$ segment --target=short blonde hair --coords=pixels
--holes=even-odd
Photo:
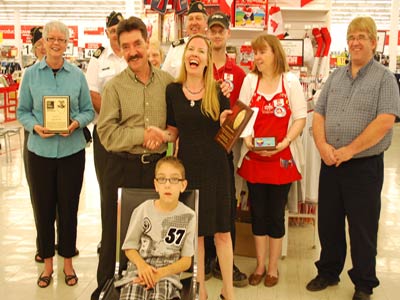
[[[161,59],[161,62],[163,62],[164,57],[164,53],[159,41],[157,40],[151,40],[149,46],[149,48],[153,48],[159,51]]]
[[[347,31],[347,40],[351,34],[352,33],[356,31],[362,31],[366,32],[369,38],[373,41],[377,41],[377,29],[375,21],[370,17],[368,16],[365,16],[361,17],[357,17],[352,20],[349,25]],[[373,51],[375,53],[376,49],[376,45]]]
[[[192,40],[198,38],[202,39],[206,42],[207,48],[207,67],[205,68],[203,76],[205,84],[205,92],[202,100],[201,109],[202,113],[207,116],[212,118],[215,121],[219,119],[220,112],[220,108],[218,96],[218,90],[216,82],[213,76],[212,50],[210,41],[205,35],[197,34],[190,37],[190,38],[186,44],[184,52],[182,59],[182,63],[180,73],[176,81],[177,82],[182,84],[186,81],[187,77],[187,73],[185,65],[185,57],[188,47]]]
[[[183,164],[181,160],[176,157],[172,156],[165,156],[158,161],[155,168],[155,177],[156,177],[158,172],[162,165],[166,164],[170,164],[170,165],[178,170],[182,177],[182,179],[185,179],[185,169]]]
[[[276,36],[269,34],[261,34],[252,41],[251,43],[253,50],[261,50],[266,48],[266,44],[270,46],[275,58],[274,61],[274,75],[278,75],[290,71],[289,66],[287,62],[286,55],[281,44],[279,40]],[[262,75],[255,65],[252,72],[256,74],[260,77]]]

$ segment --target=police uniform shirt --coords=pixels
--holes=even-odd
[[[89,62],[88,67],[86,73],[86,77],[90,91],[93,91],[101,94],[103,90],[106,83],[115,76],[117,75],[127,67],[127,64],[124,58],[116,55],[113,51],[111,47],[107,47],[101,52],[100,56],[96,57],[96,52]],[[94,125],[97,121],[98,116],[96,112],[96,116],[93,121]]]
[[[189,37],[184,37],[186,38],[182,39],[176,41],[171,45],[165,60],[162,66],[162,69],[170,74],[176,79],[179,75],[182,63],[182,60],[184,51],[186,44],[188,41]],[[178,45],[174,46],[174,43]]]

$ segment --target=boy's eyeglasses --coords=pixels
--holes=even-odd
[[[155,178],[156,181],[161,184],[165,184],[168,180],[170,184],[177,184],[182,181],[184,181],[184,179],[176,178],[172,178],[158,177],[160,178]]]

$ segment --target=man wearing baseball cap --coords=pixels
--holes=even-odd
[[[172,75],[175,79],[178,77],[181,67],[183,54],[186,43],[191,35],[198,34],[206,34],[208,14],[204,5],[200,0],[191,2],[185,26],[187,35],[187,37],[174,41],[171,45],[165,60],[162,66],[162,70],[166,71]]]
[[[243,81],[246,73],[226,54],[226,45],[230,35],[230,31],[229,27],[230,23],[228,16],[221,12],[217,12],[208,17],[208,26],[207,35],[211,41],[212,49],[213,72],[215,81],[230,83],[231,91],[229,99],[231,107],[235,104],[238,98]],[[234,166],[236,166],[239,157],[240,143],[237,144],[229,155],[230,159],[230,165],[232,173],[232,188],[236,186],[239,194],[241,190],[241,180],[240,176],[233,176],[236,174]],[[233,266],[233,283],[235,287],[245,287],[248,283],[246,274],[242,273],[236,265]],[[237,202],[237,198],[235,194],[235,189],[232,192],[232,201],[231,205],[232,209],[231,220],[231,235],[233,246],[235,245],[235,222]],[[205,243],[206,261],[215,261],[216,257],[214,242],[210,237],[205,237]],[[218,261],[215,262],[212,273],[217,279],[222,279]]]
[[[106,34],[110,44],[106,47],[99,47],[94,53],[88,65],[86,76],[90,92],[92,103],[96,113],[95,119],[93,121],[94,125],[93,132],[93,155],[96,174],[100,189],[101,190],[103,174],[109,154],[100,142],[97,131],[97,121],[101,106],[101,94],[107,82],[126,68],[127,64],[123,57],[119,46],[117,34],[117,27],[120,21],[123,20],[122,14],[118,12],[112,11],[106,19]],[[104,211],[108,211],[105,205],[105,200],[100,193],[100,198],[102,217],[102,227],[107,226],[107,218],[104,217]],[[98,289],[94,293],[94,297],[91,299],[97,299],[100,292]],[[115,245],[101,245],[104,247],[115,247]],[[99,243],[98,250],[99,251],[100,244]]]

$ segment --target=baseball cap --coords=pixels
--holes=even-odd
[[[206,16],[208,15],[206,11],[205,5],[200,1],[193,1],[192,3],[191,1],[190,7],[188,13],[189,16],[192,12],[193,13],[199,12],[205,14]]]
[[[229,19],[227,15],[221,12],[217,12],[213,14],[208,18],[208,28],[211,28],[212,26],[217,24],[221,26],[226,29],[229,29],[229,23],[230,25]]]
[[[106,26],[107,28],[118,24],[123,18],[122,14],[118,12],[112,11],[108,17],[106,19]]]

